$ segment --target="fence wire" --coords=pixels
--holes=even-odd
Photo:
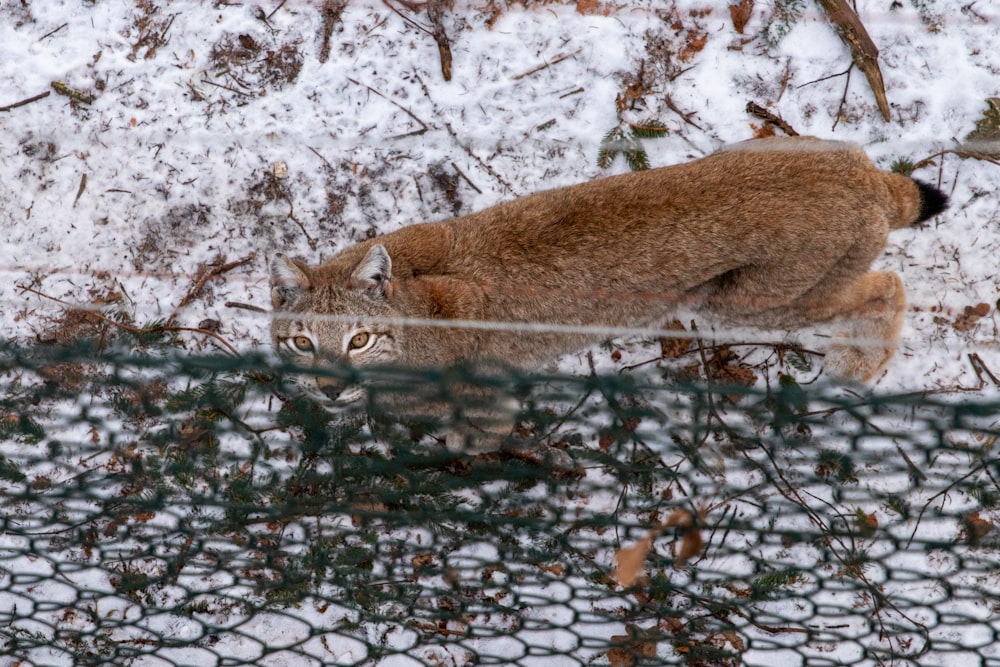
[[[1000,558],[997,551],[999,401],[982,394],[867,396],[832,386],[802,386],[787,378],[768,388],[688,382],[652,365],[625,373],[581,377],[476,374],[475,369],[330,371],[347,379],[404,392],[448,391],[449,382],[511,387],[522,407],[514,433],[499,451],[476,455],[449,452],[436,435],[449,424],[399,424],[387,415],[345,414],[335,418],[291,392],[287,377],[299,371],[263,357],[191,356],[148,345],[117,346],[0,347],[0,665],[661,665],[1000,664]]]

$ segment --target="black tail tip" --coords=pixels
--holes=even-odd
[[[946,209],[949,201],[948,196],[937,188],[921,181],[913,179],[915,183],[919,188],[921,200],[920,209],[916,222],[922,222],[940,213]]]

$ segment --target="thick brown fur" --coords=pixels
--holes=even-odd
[[[858,146],[809,138],[773,138],[740,143],[709,157],[684,164],[613,177],[524,197],[467,216],[436,223],[416,224],[350,247],[314,269],[280,255],[272,259],[272,284],[276,311],[272,334],[280,352],[295,335],[309,336],[314,359],[341,359],[353,364],[384,363],[435,367],[469,359],[500,359],[529,369],[595,340],[582,335],[395,326],[384,323],[391,317],[626,327],[655,325],[667,319],[680,304],[734,323],[785,329],[826,322],[842,324],[843,340],[830,347],[825,366],[830,375],[866,382],[882,369],[893,353],[906,304],[903,287],[896,274],[868,271],[883,250],[890,230],[909,225],[942,209],[946,200],[936,189],[876,168]],[[346,343],[358,331],[368,332],[384,345],[355,350]],[[350,316],[350,322],[307,321],[310,315]]]

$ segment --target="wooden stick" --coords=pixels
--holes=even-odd
[[[49,96],[52,91],[46,91],[38,95],[16,102],[12,104],[0,107],[0,112],[7,112],[19,107],[35,102]]]
[[[882,75],[877,60],[879,52],[858,16],[845,0],[817,0],[818,4],[829,14],[831,22],[835,24],[842,39],[850,48],[853,61],[865,74],[876,99],[878,107],[885,121],[890,121],[891,117]]]
[[[583,49],[577,49],[576,51],[564,53],[556,56],[551,60],[543,63],[527,71],[512,77],[512,80],[520,80],[561,62],[570,58],[578,54]]]
[[[219,276],[233,269],[251,262],[255,257],[254,253],[242,258],[242,259],[215,266],[209,269],[204,270],[187,293],[176,307],[167,321],[171,321],[175,320],[179,312],[197,298],[209,280]]]
[[[73,100],[86,105],[92,104],[95,98],[83,92],[69,87],[64,82],[58,81],[53,81],[50,86],[58,93],[71,98]]]
[[[747,103],[746,110],[747,113],[777,127],[790,136],[800,136],[784,119],[752,101]]]

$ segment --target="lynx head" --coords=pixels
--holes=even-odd
[[[373,245],[360,263],[343,279],[318,279],[307,265],[281,254],[272,257],[270,263],[271,292],[274,311],[271,327],[272,341],[276,351],[282,358],[298,366],[312,366],[331,369],[390,364],[398,359],[401,331],[390,327],[385,320],[398,315],[390,304],[391,286],[391,260],[383,245]],[[327,408],[342,408],[365,399],[365,388],[328,375],[302,375],[292,379],[309,396]]]

